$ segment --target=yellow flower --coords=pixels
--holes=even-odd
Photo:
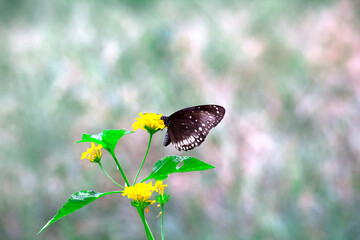
[[[162,115],[163,114],[147,113],[143,114],[140,112],[139,114],[140,118],[136,118],[136,122],[132,125],[134,131],[138,130],[139,128],[145,130],[146,130],[151,134],[155,133],[156,132],[165,128],[164,121],[160,119]]]
[[[157,181],[155,184],[155,189],[156,187],[159,193],[157,197],[156,198],[157,203],[158,201],[160,207],[167,203],[169,201],[170,197],[170,195],[168,195],[165,193],[164,192],[165,187],[167,187],[167,184],[163,184],[163,181]]]
[[[152,182],[151,182],[147,184],[145,183],[138,183],[133,186],[127,187],[126,186],[122,194],[124,196],[128,196],[129,199],[130,197],[133,201],[141,204],[142,203],[149,203],[154,202],[148,199],[151,197],[153,191],[157,191],[157,188],[152,185]]]
[[[158,181],[155,183],[155,187],[157,188],[160,195],[163,195],[164,191],[164,188],[167,187],[167,184],[163,184],[162,185],[163,181]]]
[[[91,148],[88,148],[87,151],[82,153],[82,155],[81,159],[82,159],[86,158],[90,160],[90,161],[95,163],[100,162],[102,154],[101,150],[102,146],[102,145],[95,146],[95,145],[92,141],[91,143]]]

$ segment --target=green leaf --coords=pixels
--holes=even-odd
[[[82,139],[76,143],[81,142],[93,142],[99,144],[100,144],[107,150],[111,152],[114,152],[117,143],[120,138],[125,135],[131,133],[133,133],[133,131],[129,132],[124,129],[104,129],[102,133],[95,134],[91,135],[87,134],[83,134]]]
[[[38,233],[38,234],[42,232],[43,230],[51,224],[71,213],[76,211],[94,201],[99,198],[109,194],[120,193],[122,193],[122,191],[115,191],[103,193],[92,191],[82,190],[71,195],[69,199],[52,219],[50,219],[47,223]]]
[[[159,180],[163,180],[167,178],[169,174],[181,172],[200,171],[210,169],[215,167],[200,160],[196,158],[192,157],[169,156],[159,160],[155,164],[151,173],[148,177],[141,181],[142,182],[151,179]],[[179,165],[180,163],[184,163],[180,166]]]

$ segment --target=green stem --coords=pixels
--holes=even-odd
[[[164,230],[163,226],[164,218],[164,204],[161,204],[161,214],[162,212],[161,219],[161,236],[162,240],[164,240]]]
[[[99,161],[98,163],[99,165],[102,170],[109,179],[115,184],[121,188],[125,189],[124,188],[124,187],[119,184],[110,177],[104,169],[101,163]]]
[[[143,209],[137,208],[139,215],[143,223],[145,230],[148,240],[155,240],[155,239],[147,223],[145,218],[144,211]]]
[[[144,158],[140,167],[134,180],[133,184],[134,186],[136,182],[142,168],[145,162],[146,158],[148,154],[148,152],[150,147],[153,134],[154,133],[150,133],[150,135],[148,145]]]
[[[126,186],[130,186],[130,184],[126,177],[126,176],[119,163],[114,153],[115,152],[111,152],[111,154],[121,174],[125,182]]]
[[[101,196],[103,196],[111,194],[119,193],[123,193],[123,191],[112,191],[110,192],[106,192],[101,194]]]

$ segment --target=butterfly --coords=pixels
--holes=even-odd
[[[176,149],[180,151],[182,150],[187,151],[192,149],[200,145],[205,139],[211,129],[218,125],[219,122],[223,119],[225,112],[225,108],[221,106],[217,105],[199,105],[201,106],[196,106],[182,109],[174,113],[169,116],[162,116],[161,118],[164,122],[164,124],[167,128],[167,133],[166,133],[163,145],[168,146],[172,142]]]

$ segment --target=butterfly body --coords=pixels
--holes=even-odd
[[[221,106],[217,105],[201,105],[182,109],[174,113],[169,116],[162,116],[161,118],[168,129],[164,141],[164,146],[169,145],[171,141],[177,150],[181,151],[182,150],[186,151],[198,146],[204,141],[210,130],[216,126],[223,118],[225,113],[225,109]]]

